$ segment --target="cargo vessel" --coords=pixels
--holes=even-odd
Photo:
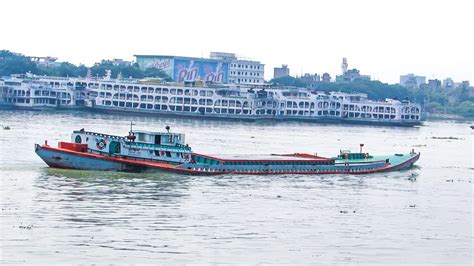
[[[135,172],[149,172],[160,171],[194,175],[243,174],[364,174],[387,171],[409,169],[421,156],[413,150],[405,154],[398,153],[393,155],[377,156],[362,152],[362,143],[359,152],[341,151],[335,157],[324,157],[313,154],[301,153],[258,155],[241,155],[220,157],[193,152],[192,148],[186,143],[184,134],[170,132],[170,128],[166,127],[167,132],[150,132],[131,129],[127,136],[117,136],[81,130],[74,131],[71,136],[71,142],[59,142],[57,147],[49,146],[46,140],[43,145],[35,144],[35,152],[47,165],[54,168]]]
[[[389,126],[403,126],[408,127],[421,125],[423,113],[420,105],[406,100],[385,99],[381,101],[371,101],[365,93],[322,92],[306,88],[281,87],[266,85],[244,86],[228,84],[207,84],[199,81],[182,83],[168,82],[160,82],[153,79],[137,80],[76,78],[42,77],[18,78],[12,77],[0,79],[0,107],[30,109],[65,108],[83,108],[95,112],[118,113],[197,118],[254,121],[283,121],[290,120],[297,121],[329,123],[366,124]]]

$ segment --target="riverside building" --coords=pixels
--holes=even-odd
[[[135,55],[137,63],[142,70],[149,68],[157,68],[162,70],[176,82],[194,82],[200,80],[211,83],[220,84],[264,85],[264,64],[258,61],[237,58],[235,54],[231,53],[215,52],[211,52],[210,58],[203,58],[161,55]]]

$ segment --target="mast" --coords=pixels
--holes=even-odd
[[[128,134],[127,139],[133,142],[136,138],[133,132],[133,121],[130,121],[130,127],[129,136]]]

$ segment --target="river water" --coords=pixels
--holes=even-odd
[[[416,128],[397,128],[374,126],[332,125],[293,122],[281,123],[263,123],[218,121],[97,114],[75,111],[42,112],[22,111],[0,111],[0,124],[9,125],[11,130],[0,130],[1,216],[0,264],[48,263],[218,263],[339,264],[370,263],[379,264],[394,263],[462,264],[473,265],[473,133],[467,123],[443,122],[426,122],[424,126]],[[209,176],[185,176],[173,174],[139,174],[49,169],[35,154],[33,145],[48,140],[52,146],[61,140],[69,140],[71,131],[81,129],[124,136],[129,131],[129,120],[134,120],[135,128],[162,132],[167,124],[172,131],[186,133],[186,140],[196,152],[218,154],[259,154],[305,152],[334,157],[341,149],[359,150],[359,143],[365,143],[364,151],[376,154],[408,153],[412,148],[421,152],[421,157],[414,168],[405,171],[360,175],[282,175],[257,176],[235,175]]]

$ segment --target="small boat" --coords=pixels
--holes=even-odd
[[[222,157],[201,154],[192,151],[191,147],[185,143],[185,134],[171,133],[168,125],[165,132],[150,132],[131,129],[127,136],[117,136],[81,130],[73,131],[70,142],[59,142],[57,147],[49,146],[46,140],[43,145],[35,144],[35,151],[42,160],[49,166],[55,168],[90,170],[125,171],[129,172],[160,171],[194,175],[243,174],[364,174],[387,171],[408,169],[419,159],[420,153],[411,152],[406,154],[398,154],[382,156],[374,156],[362,152],[363,143],[360,147],[360,152],[340,151],[336,157],[323,157],[316,155],[304,153],[277,154],[263,155],[241,155]]]

